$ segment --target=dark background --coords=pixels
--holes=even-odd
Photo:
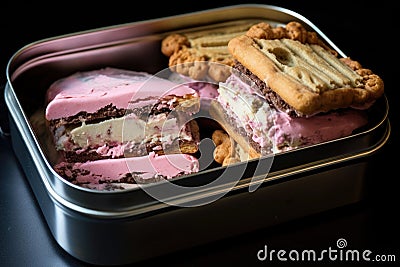
[[[331,39],[343,52],[381,76],[385,82],[385,93],[389,101],[390,110],[389,116],[392,127],[391,138],[372,163],[376,166],[368,175],[368,195],[365,200],[357,204],[290,222],[276,226],[168,255],[138,264],[139,265],[182,265],[197,266],[217,264],[238,265],[271,265],[267,262],[258,262],[255,253],[265,245],[278,249],[293,249],[298,248],[311,249],[326,248],[334,243],[338,238],[343,237],[356,249],[369,249],[382,254],[395,254],[398,263],[400,258],[398,206],[399,200],[397,182],[399,178],[398,167],[399,130],[398,85],[395,81],[399,69],[398,64],[399,44],[396,24],[398,15],[395,6],[395,1],[323,1],[255,1],[251,2],[239,1],[182,1],[144,2],[140,4],[136,1],[113,1],[108,2],[74,1],[55,1],[44,3],[37,1],[24,2],[18,1],[2,1],[0,23],[2,39],[0,47],[0,83],[2,88],[6,82],[6,64],[17,50],[35,41],[54,36],[119,24],[244,3],[270,4],[287,8],[306,17]],[[10,144],[10,137],[0,136],[0,266],[83,266],[84,264],[71,257],[56,244],[46,226],[37,204],[18,164],[15,160]],[[4,102],[0,102],[0,116],[2,124],[6,123]],[[378,264],[384,266],[395,265],[387,262]]]

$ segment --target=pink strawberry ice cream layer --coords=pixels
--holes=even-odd
[[[362,110],[349,109],[316,115],[306,118],[293,118],[284,113],[273,108],[247,84],[242,81],[235,75],[231,75],[225,83],[220,83],[219,90],[218,102],[222,105],[227,113],[235,122],[238,127],[242,127],[247,133],[248,137],[260,145],[262,154],[275,153],[288,150],[299,147],[321,143],[350,135],[356,129],[366,124],[367,120],[366,114]]]
[[[56,165],[55,168],[57,172],[61,173],[77,184],[97,184],[106,182],[117,182],[129,176],[139,178],[142,180],[151,179],[162,177],[166,179],[170,179],[179,176],[198,172],[199,168],[198,160],[193,156],[186,154],[178,154],[158,155],[154,153],[150,153],[148,156],[115,159],[107,159],[94,161],[90,161],[83,163],[70,163],[62,162]]]
[[[112,103],[117,108],[128,108],[140,107],[154,103],[162,96],[173,94],[179,96],[183,96],[187,94],[196,94],[195,90],[183,85],[179,85],[165,79],[158,78],[147,73],[116,69],[112,68],[103,68],[105,69],[85,72],[79,72],[53,83],[50,87],[47,93],[47,100],[49,103],[46,110],[46,118],[49,120],[73,116],[82,111],[92,113]]]
[[[341,112],[335,112],[323,115],[318,115],[308,118],[291,118],[286,113],[280,112],[276,114],[275,121],[275,127],[272,128],[272,133],[273,143],[277,144],[278,151],[300,146],[311,145],[351,135],[354,130],[366,124],[367,122],[366,118],[361,111],[353,110],[348,109]]]

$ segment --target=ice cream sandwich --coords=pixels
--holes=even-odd
[[[290,22],[284,27],[275,27],[262,21],[252,26],[245,34],[232,38],[227,46],[235,61],[232,73],[218,88],[219,96],[211,106],[210,113],[223,127],[231,137],[253,156],[268,155],[328,141],[347,136],[366,124],[368,119],[365,111],[383,94],[384,86],[382,79],[370,70],[362,67],[360,63],[349,58],[340,58],[337,52],[324,43],[314,31],[309,31],[298,22]]]
[[[192,119],[192,115],[198,112],[200,103],[198,93],[193,89],[147,73],[107,67],[107,68],[77,72],[53,82],[47,91],[45,118],[53,138],[55,148],[62,155],[61,160],[54,169],[71,182],[90,184],[126,182],[135,180],[128,177],[150,181],[156,177],[170,178],[183,174],[198,171],[197,159],[192,155],[197,152],[200,139],[199,127],[196,120]],[[180,157],[175,154],[185,155],[186,163],[182,163],[183,169],[179,171],[175,168],[169,168],[171,157]],[[163,167],[163,172],[154,171],[149,167],[152,161]],[[132,163],[134,176],[126,168],[119,168],[125,164]],[[168,170],[173,170],[170,174]]]

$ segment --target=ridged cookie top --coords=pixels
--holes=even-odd
[[[348,58],[339,58],[337,53],[320,40],[315,32],[307,31],[299,22],[289,22],[285,28],[281,27],[274,28],[269,24],[262,22],[251,27],[246,34],[233,38],[228,44],[228,49],[237,60],[259,78],[266,83],[269,88],[275,92],[300,115],[309,116],[322,112],[327,112],[334,109],[352,107],[350,106],[367,107],[383,94],[384,86],[382,79],[370,70],[362,67],[358,62]]]
[[[171,70],[178,73],[189,77],[196,80],[205,80],[209,79],[216,82],[225,81],[230,74],[230,68],[234,63],[234,59],[227,49],[228,42],[233,38],[245,34],[250,27],[257,22],[253,20],[245,20],[230,24],[217,26],[209,29],[197,30],[191,32],[179,33],[174,33],[167,36],[162,40],[161,50],[163,54],[169,57],[169,66]]]

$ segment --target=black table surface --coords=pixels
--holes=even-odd
[[[271,1],[251,1],[251,3],[276,5],[290,9],[305,16],[321,30],[344,52],[379,74],[385,82],[385,93],[389,101],[390,111],[389,116],[392,127],[391,137],[373,162],[374,166],[368,174],[368,193],[365,199],[355,204],[339,208],[274,226],[170,254],[135,264],[138,265],[173,265],[198,266],[218,264],[235,265],[272,265],[272,263],[259,261],[255,254],[266,245],[271,248],[291,250],[296,248],[311,249],[327,248],[334,245],[339,238],[344,238],[353,249],[370,249],[374,254],[395,255],[397,265],[400,260],[398,205],[399,197],[397,182],[399,175],[397,166],[398,158],[396,154],[399,147],[398,85],[395,81],[395,74],[398,70],[398,58],[397,29],[395,25],[395,1],[375,1],[371,4],[364,1]],[[29,43],[49,37],[107,26],[155,18],[230,5],[248,3],[243,1],[186,2],[186,4],[167,1],[158,4],[149,2],[137,8],[134,2],[111,1],[107,4],[69,1],[44,3],[33,1],[26,3],[5,1],[6,8],[2,10],[1,27],[3,36],[0,51],[2,73],[0,79],[3,88],[6,81],[6,64],[16,51]],[[60,248],[50,233],[38,204],[20,166],[13,153],[10,136],[0,135],[0,266],[84,266],[88,265],[74,258]],[[7,133],[7,108],[2,100],[0,114],[2,129]],[[394,262],[381,262],[380,266],[394,265]],[[346,262],[323,262],[333,265]],[[274,264],[282,265],[287,263],[275,261]],[[354,265],[358,262],[350,262]]]

